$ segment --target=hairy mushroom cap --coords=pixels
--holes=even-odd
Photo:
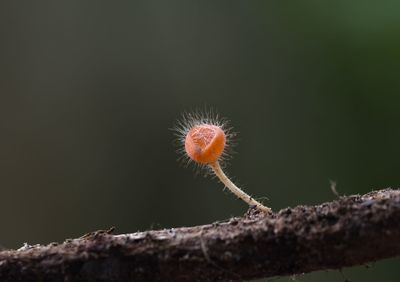
[[[215,163],[219,159],[222,154],[224,150],[226,141],[226,137],[224,132],[221,127],[215,125],[207,124],[200,124],[192,127],[188,132],[185,139],[185,150],[188,156],[194,161],[201,164],[206,164]]]

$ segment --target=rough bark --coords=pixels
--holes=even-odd
[[[0,252],[0,281],[222,281],[231,280],[236,281],[309,272],[317,270],[338,269],[400,255],[400,190],[385,189],[360,196],[342,197],[335,201],[316,206],[302,206],[284,209],[277,213],[266,215],[250,210],[245,216],[207,225],[184,228],[175,228],[129,234],[115,235],[103,231],[91,233],[77,239],[69,240],[61,244],[52,244],[45,246],[26,246],[18,250],[9,250]]]

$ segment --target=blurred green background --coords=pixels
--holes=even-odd
[[[400,100],[400,1],[334,1],[301,1],[288,3],[281,1],[92,1],[2,1],[0,5],[0,219],[1,225],[0,246],[17,249],[24,243],[47,243],[79,236],[90,231],[116,226],[118,233],[133,232],[147,229],[197,225],[244,214],[246,206],[228,193],[215,179],[198,177],[177,163],[171,128],[184,110],[212,107],[228,118],[239,133],[235,156],[228,167],[228,173],[251,194],[257,197],[267,196],[269,205],[275,210],[301,204],[316,204],[335,199],[328,180],[337,181],[337,189],[342,194],[364,193],[379,188],[398,187],[400,164],[399,104]],[[398,275],[399,259],[393,259],[378,263],[369,268],[361,267],[343,270],[350,281],[394,281]],[[321,272],[295,278],[301,281],[345,281],[339,272]],[[273,281],[290,281],[289,276]]]

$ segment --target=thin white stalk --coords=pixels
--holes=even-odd
[[[267,213],[271,213],[272,211],[271,209],[263,205],[254,199],[239,188],[226,176],[221,167],[218,161],[217,162],[209,164],[215,174],[226,187],[234,194],[239,198],[246,202],[248,205],[253,206],[262,211]]]

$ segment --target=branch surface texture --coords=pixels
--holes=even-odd
[[[335,201],[316,206],[302,206],[284,209],[277,213],[266,215],[250,210],[242,217],[206,225],[184,228],[177,228],[118,235],[113,235],[106,231],[93,232],[77,239],[69,240],[60,244],[25,246],[17,250],[0,251],[0,281],[192,281],[239,281],[260,278],[305,273],[318,270],[338,269],[400,255],[400,190],[385,189],[358,196],[341,197]]]

